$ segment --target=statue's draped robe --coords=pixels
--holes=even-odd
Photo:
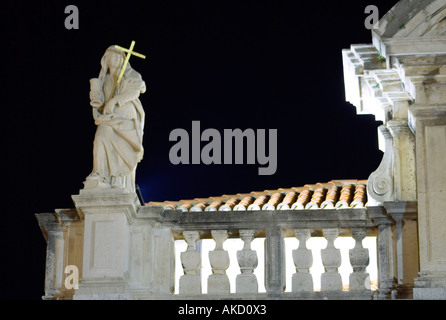
[[[97,109],[93,109],[93,114],[97,128],[94,140],[93,156],[93,170],[91,176],[101,179],[103,182],[110,183],[113,178],[117,178],[123,181],[124,187],[131,191],[135,191],[135,171],[137,163],[143,158],[143,148],[142,143],[144,123],[144,111],[139,98],[140,93],[144,93],[146,89],[145,84],[139,73],[128,67],[121,82],[117,86],[115,94],[113,95],[114,88],[116,84],[114,78],[108,74],[104,77],[103,88],[104,102],[103,106]],[[108,100],[114,97],[118,102],[112,114],[103,114],[103,109]]]

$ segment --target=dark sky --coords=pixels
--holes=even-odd
[[[370,4],[378,6],[380,18],[398,1],[343,1],[128,1],[9,1],[2,5],[1,28],[3,52],[2,146],[6,155],[1,248],[1,299],[40,299],[44,292],[45,242],[33,214],[74,207],[71,196],[78,193],[92,168],[92,146],[95,130],[89,103],[89,79],[99,75],[101,57],[107,47],[115,43],[128,48],[132,39],[136,41],[135,51],[147,55],[147,60],[131,57],[132,67],[143,75],[148,91],[140,97],[146,112],[144,139],[145,156],[137,170],[137,181],[145,201],[175,200],[289,187],[340,179],[366,179],[378,166],[382,156],[377,146],[377,123],[371,115],[357,115],[354,107],[345,101],[341,50],[357,43],[371,43],[371,32],[364,27],[365,7]],[[269,176],[258,176],[258,165],[172,165],[169,160],[169,151],[175,142],[169,141],[169,133],[176,128],[184,128],[190,133],[193,120],[200,121],[201,129],[278,129],[277,172]],[[77,4],[79,11],[79,30],[67,30],[64,25],[66,5]]]

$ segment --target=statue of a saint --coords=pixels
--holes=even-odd
[[[101,60],[101,70],[98,78],[90,79],[90,103],[93,108],[93,116],[97,129],[95,134],[93,152],[93,170],[84,183],[86,188],[122,188],[131,192],[135,192],[135,175],[137,163],[143,158],[143,148],[142,144],[145,112],[138,97],[147,90],[140,74],[131,68],[130,64],[126,65],[121,81],[116,83],[125,59],[125,53],[111,45],[106,51]]]

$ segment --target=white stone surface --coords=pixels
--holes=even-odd
[[[251,243],[254,238],[255,234],[255,230],[240,230],[240,238],[244,241],[244,245],[243,249],[237,252],[237,258],[240,269],[241,274],[237,275],[236,282],[236,293],[254,293],[258,292],[258,284],[256,275],[254,275],[254,271],[258,264],[257,252],[251,249]]]
[[[188,245],[187,250],[181,253],[181,261],[184,271],[184,275],[180,277],[179,288],[179,293],[187,295],[194,294],[201,294],[202,291],[201,286],[201,280],[199,274],[199,270],[201,266],[201,257],[200,252],[195,250],[195,244],[199,238],[199,233],[196,231],[184,231],[183,234],[185,238]]]
[[[395,273],[398,279],[398,286],[414,287],[414,298],[432,297],[435,292],[440,293],[445,286],[446,268],[446,222],[444,212],[446,201],[444,194],[446,184],[446,2],[442,0],[421,0],[415,1],[401,0],[380,20],[378,29],[372,31],[372,39],[376,52],[366,45],[352,45],[350,49],[343,52],[346,99],[355,105],[360,113],[374,113],[376,118],[384,122],[381,131],[385,137],[380,144],[380,149],[385,152],[382,162],[376,171],[370,175],[368,185],[369,205],[377,206],[392,202],[418,201],[417,218],[404,221],[397,217],[405,212],[394,213],[397,233],[396,254],[395,258],[397,262]],[[419,244],[419,266],[420,276],[413,281],[415,269],[418,260],[414,251],[407,248],[412,248]],[[418,223],[418,239],[415,238]]]
[[[334,246],[334,240],[338,237],[339,233],[338,229],[332,228],[328,229],[323,229],[324,236],[327,240],[327,247],[321,250],[321,256],[325,271],[321,276],[321,291],[342,291],[342,280],[341,276],[338,271],[342,261],[341,256],[340,250]]]
[[[314,287],[313,284],[313,279],[310,273],[310,269],[313,263],[313,258],[311,250],[306,247],[306,243],[310,236],[310,229],[295,229],[294,231],[296,235],[299,240],[299,247],[292,252],[294,264],[296,268],[296,273],[293,274],[292,279],[292,292],[313,292]]]
[[[93,147],[93,170],[84,183],[85,188],[123,188],[129,191],[135,191],[135,174],[136,166],[143,156],[143,147],[142,143],[145,113],[138,96],[146,91],[146,87],[141,75],[127,64],[122,81],[117,85],[117,79],[125,58],[124,52],[112,46],[106,50],[101,60],[101,70],[99,76],[90,80],[90,97],[94,120],[97,127]]]
[[[351,231],[355,240],[355,247],[349,250],[349,254],[350,262],[353,268],[353,272],[350,274],[349,281],[349,291],[359,291],[370,290],[370,279],[369,275],[366,271],[366,267],[368,266],[369,262],[369,250],[362,245],[362,241],[365,237],[367,232],[365,228],[355,228],[351,230]]]
[[[209,260],[211,264],[213,274],[209,276],[208,281],[208,293],[220,293],[222,294],[230,292],[230,284],[229,279],[226,273],[226,269],[228,268],[230,263],[229,256],[227,251],[223,249],[223,242],[227,239],[228,235],[227,230],[212,230],[211,232],[212,236],[215,241],[216,245],[214,251],[209,252]]]
[[[422,298],[425,293],[430,298],[434,292],[439,292],[440,288],[446,288],[446,218],[444,211],[446,200],[444,193],[446,186],[446,103],[441,106],[437,105],[429,107],[424,106],[419,109],[415,106],[410,108],[412,115],[415,120],[417,145],[417,175],[418,197],[418,214],[420,258],[420,277],[415,280],[415,287],[421,287],[436,288],[431,290],[417,290],[416,297]]]

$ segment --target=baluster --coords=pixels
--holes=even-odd
[[[183,234],[188,246],[186,251],[181,253],[180,259],[181,257],[182,266],[184,270],[184,275],[180,277],[179,286],[179,294],[201,294],[201,282],[199,274],[199,270],[201,266],[201,259],[200,252],[195,250],[195,244],[199,239],[199,233],[196,231],[184,231]]]
[[[236,282],[236,293],[258,293],[258,286],[257,277],[253,273],[258,264],[257,252],[251,249],[251,243],[255,236],[255,230],[240,230],[240,237],[244,242],[244,246],[242,250],[237,251],[237,255],[238,263],[240,267],[241,274],[237,275]]]
[[[329,229],[323,229],[324,236],[327,240],[327,247],[321,251],[322,262],[325,268],[325,272],[321,276],[321,291],[342,291],[342,281],[341,276],[338,271],[338,269],[341,264],[341,254],[339,249],[335,248],[334,243],[335,239],[339,236],[339,232],[337,228],[331,228]]]
[[[209,252],[209,256],[210,262],[212,269],[213,274],[209,276],[208,281],[208,293],[230,293],[230,285],[228,276],[226,274],[226,270],[229,266],[229,257],[228,252],[223,249],[223,242],[227,239],[228,235],[227,230],[212,230],[211,234],[216,243],[214,251]]]
[[[313,292],[313,280],[312,276],[309,271],[309,270],[313,263],[313,258],[311,250],[306,247],[306,243],[310,236],[310,229],[295,229],[294,231],[299,241],[299,247],[292,252],[294,262],[296,269],[296,273],[292,277],[292,292]]]
[[[362,241],[366,235],[366,230],[363,228],[351,228],[352,235],[356,242],[355,247],[349,250],[350,262],[353,268],[353,273],[350,274],[349,281],[349,291],[357,291],[370,290],[371,287],[370,282],[369,274],[365,272],[366,268],[369,263],[369,251],[367,248],[363,248]]]

